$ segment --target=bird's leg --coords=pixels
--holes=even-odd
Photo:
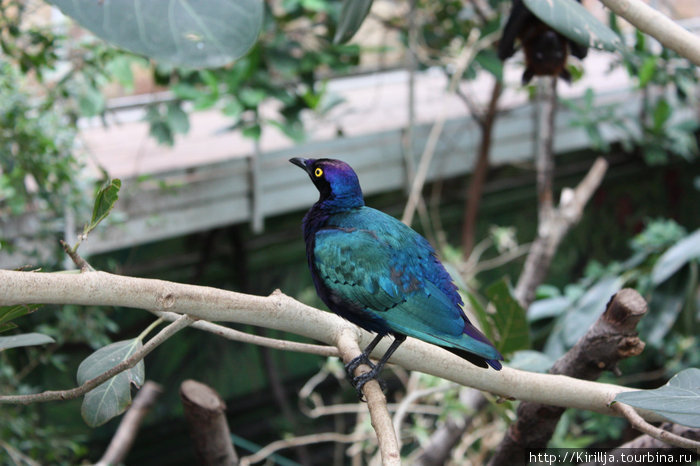
[[[372,365],[370,371],[359,375],[352,378],[352,383],[355,387],[362,401],[363,398],[361,389],[369,380],[376,379],[385,364],[402,343],[406,340],[406,335],[395,335],[395,339],[382,357],[376,365]],[[373,348],[378,342],[377,338],[369,345]]]
[[[363,351],[360,355],[356,357],[347,364],[345,365],[345,369],[348,376],[350,380],[354,379],[355,375],[354,374],[355,370],[359,365],[364,364],[368,365],[372,369],[376,366],[370,361],[369,356],[384,335],[377,335]]]

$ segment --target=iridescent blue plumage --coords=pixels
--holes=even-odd
[[[396,339],[390,350],[371,373],[371,377],[355,378],[354,382],[357,387],[377,375],[383,364],[404,339],[409,336],[443,347],[479,366],[500,369],[502,357],[484,335],[469,322],[462,309],[463,303],[450,276],[437,258],[433,249],[426,239],[398,220],[377,210],[365,206],[358,179],[353,170],[344,162],[328,159],[295,159],[290,162],[305,169],[320,192],[320,197],[304,218],[303,225],[309,266],[317,294],[331,310],[368,331],[375,332],[379,335],[351,369],[361,362],[368,362],[367,355],[383,335],[392,334]]]

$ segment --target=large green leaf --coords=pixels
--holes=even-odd
[[[492,315],[499,337],[494,343],[496,347],[501,353],[506,354],[519,350],[528,349],[530,345],[529,327],[527,321],[525,312],[513,295],[506,279],[504,278],[491,285],[486,289],[486,293],[496,310],[495,314]]]
[[[55,342],[55,340],[50,336],[38,333],[29,333],[25,334],[21,334],[5,337],[0,337],[0,351],[6,349],[19,347],[40,345]]]
[[[339,44],[349,41],[359,29],[370,10],[373,0],[344,0],[342,7],[338,26],[334,38],[334,43]]]
[[[139,361],[135,366],[114,376],[86,394],[82,405],[81,414],[88,425],[95,427],[103,424],[126,410],[131,402],[131,383],[139,387],[143,384],[145,377],[145,370],[143,361]],[[80,364],[77,374],[77,382],[81,384],[107,371],[128,358],[142,346],[142,341],[138,339],[132,339],[113,343],[98,350],[89,356]]]
[[[643,390],[619,393],[614,400],[622,402],[634,407],[653,411],[673,422],[700,429],[700,369],[690,368],[675,375],[665,386],[652,390]]]
[[[615,51],[620,49],[621,42],[618,36],[609,28],[603,24],[575,0],[524,0],[525,5],[531,12],[545,23],[566,37],[578,43],[594,48]]]
[[[663,282],[676,272],[684,265],[691,260],[700,258],[700,228],[671,247],[658,259],[652,271],[651,275],[653,283],[657,285]]]
[[[31,304],[27,305],[23,304],[16,305],[4,306],[0,307],[0,333],[18,327],[10,321],[18,318],[33,312],[43,305]]]
[[[197,68],[206,68],[223,66],[244,55],[255,43],[262,25],[264,0],[200,0],[196,2],[183,0],[49,0],[66,14],[99,37],[127,50],[173,65]]]

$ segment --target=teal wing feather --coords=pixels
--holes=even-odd
[[[500,354],[466,318],[460,306],[462,302],[450,277],[435,256],[434,250],[424,238],[394,218],[374,209],[364,207],[357,212],[335,216],[328,227],[316,233],[314,252],[315,265],[321,279],[338,299],[355,304],[372,320],[383,322],[391,331],[411,336],[441,346],[467,351],[488,359],[501,359]]]

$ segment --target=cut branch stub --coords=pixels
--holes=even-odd
[[[225,415],[226,405],[217,392],[208,386],[193,380],[186,380],[181,384],[180,393],[190,433],[194,443],[198,459],[201,464],[214,465],[234,465],[239,463],[231,441],[230,432]]]
[[[596,380],[605,369],[614,370],[618,361],[626,357],[639,354],[644,349],[644,343],[637,337],[636,326],[647,310],[647,304],[638,292],[632,289],[622,289],[609,300],[605,311],[571,349],[556,361],[549,372],[588,380]],[[521,402],[517,411],[518,419],[509,429],[489,465],[493,466],[527,464],[526,455],[529,450],[546,447],[565,408],[530,402]]]

